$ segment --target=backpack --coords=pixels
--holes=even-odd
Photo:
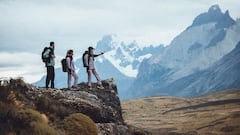
[[[82,56],[83,67],[88,67],[89,63],[89,52],[87,51],[85,51]]]
[[[61,60],[62,70],[63,72],[67,72],[68,71],[67,62],[66,58],[64,58]]]
[[[51,52],[50,52],[48,57],[44,57],[44,53],[49,49],[51,48],[49,47],[45,47],[42,52],[41,56],[42,62],[46,63],[50,61],[50,57],[49,57]],[[51,49],[51,51],[52,51],[52,50]]]

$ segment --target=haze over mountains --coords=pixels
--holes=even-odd
[[[195,18],[192,25],[190,26],[172,41],[162,54],[158,54],[143,62],[140,67],[138,76],[134,83],[130,89],[134,89],[136,91],[131,95],[137,96],[162,94],[166,95],[183,96],[192,96],[222,89],[236,87],[240,87],[240,83],[237,83],[229,81],[236,77],[235,81],[239,82],[239,74],[239,70],[231,69],[232,65],[237,65],[239,62],[233,57],[238,57],[235,52],[238,50],[231,52],[233,50],[239,48],[236,47],[240,40],[240,21],[235,21],[229,16],[229,12],[222,13],[218,5],[215,5],[209,8],[208,12],[201,14]],[[236,72],[229,76],[223,76],[225,81],[219,76],[227,70]],[[214,74],[209,74],[215,71],[216,68],[220,69]],[[216,64],[219,63],[225,63],[228,62],[228,64]],[[230,64],[228,61],[232,59]],[[205,73],[203,76],[203,70]]]
[[[162,95],[189,96],[200,95],[211,91],[222,90],[228,88],[233,88],[240,87],[239,70],[239,57],[240,25],[240,20],[233,20],[229,14],[229,11],[222,12],[218,5],[214,5],[209,8],[209,10],[199,15],[194,19],[192,24],[176,37],[172,41],[168,46],[164,47],[163,45],[153,46],[142,48],[138,47],[137,42],[125,43],[113,35],[105,35],[96,45],[96,51],[107,51],[104,55],[96,59],[96,65],[102,79],[111,78],[111,77],[115,78],[119,88],[119,95],[121,99],[125,99],[141,97],[153,95]],[[56,69],[56,87],[66,87],[66,74],[61,71],[61,69]],[[76,60],[80,81],[87,80],[86,76],[86,72],[83,68],[81,58]],[[39,86],[44,86],[45,79],[44,77],[36,83]]]

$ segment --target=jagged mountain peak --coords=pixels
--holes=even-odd
[[[127,51],[132,51],[136,52],[136,51],[140,50],[140,48],[137,43],[138,42],[135,41],[131,42],[132,43],[125,45],[124,43],[123,45],[123,49]]]
[[[104,50],[107,51],[111,50],[115,48],[114,44],[115,46],[115,44],[112,43],[113,39],[113,35],[107,35],[103,36],[103,37],[99,42],[98,40],[96,48],[100,50]]]
[[[138,45],[136,41],[133,41],[129,43],[126,43],[122,40],[116,35],[105,35],[101,40],[97,42],[97,44],[96,49],[98,50],[102,50],[109,51],[116,50],[120,48],[121,48],[127,51],[136,51],[140,50],[140,47]]]
[[[207,75],[208,78],[204,78],[202,82],[199,78],[203,70],[207,70],[209,71],[211,67],[234,49],[239,41],[240,37],[239,33],[240,29],[239,20],[234,21],[230,16],[227,10],[224,14],[221,10],[218,5],[213,5],[215,6],[210,7],[209,11],[201,14],[197,16],[194,20],[193,24],[173,39],[169,46],[166,47],[163,52],[152,56],[151,58],[143,62],[139,68],[139,72],[136,79],[132,85],[129,90],[135,90],[128,94],[134,97],[142,96],[162,94],[163,95],[175,95],[179,96],[194,95],[198,94],[202,92],[201,90],[205,90],[209,91],[211,87],[204,87],[207,86],[206,79],[208,84],[211,81]],[[186,91],[186,87],[193,88],[189,91],[180,95],[178,91],[181,90]],[[223,85],[233,86],[231,79],[225,81]],[[219,74],[228,69],[230,65],[226,65]],[[219,79],[215,81],[212,81],[212,86],[216,84],[222,80]],[[196,93],[192,92],[195,90],[193,86],[198,88],[200,92]],[[198,86],[196,83],[192,83],[195,78],[200,82]],[[212,79],[216,78],[216,75],[212,73]],[[190,76],[188,80],[184,78]],[[215,74],[216,70],[211,71]],[[234,78],[235,73],[231,74]],[[238,61],[233,61],[232,63],[236,63]],[[226,76],[230,78],[229,76],[225,75]],[[222,76],[218,77],[221,78]],[[172,89],[177,88],[174,90]]]
[[[153,55],[157,53],[161,53],[164,49],[164,45],[158,46],[147,46],[143,48],[139,47],[138,43],[134,39],[130,42],[123,40],[115,35],[105,35],[98,41],[96,45],[93,45],[96,54],[102,51],[107,51],[104,54],[96,58],[95,61],[98,72],[100,75],[101,79],[111,78],[112,77],[116,78],[116,81],[119,85],[119,97],[126,100],[125,94],[133,80],[138,74],[138,69],[142,61],[149,58]],[[55,73],[56,73],[55,87],[59,88],[62,87],[66,87],[67,83],[66,82],[67,78],[66,77],[66,73],[62,72],[62,68],[56,68]],[[77,73],[79,77],[79,80],[87,80],[87,76],[86,71],[82,66],[82,58],[77,59],[75,64],[77,69]],[[46,76],[43,76],[40,80],[35,83],[38,86],[44,86]]]
[[[224,14],[221,10],[219,6],[220,5],[214,5],[209,8],[208,12],[203,13],[197,16],[194,20],[192,24],[189,28],[202,25],[205,24],[212,23],[216,23],[216,26],[222,28],[228,28],[234,24],[235,22],[231,17],[228,10],[227,10]]]
[[[213,5],[209,8],[208,13],[221,13],[222,12],[218,4],[214,4],[216,5]]]
[[[138,43],[134,40],[130,42],[125,42],[115,35],[105,35],[101,40],[97,42],[97,45],[96,50],[101,51],[105,51],[107,52],[103,55],[103,59],[110,61],[118,70],[127,76],[133,77],[137,77],[136,76],[138,72],[138,68],[143,59],[151,57],[156,51],[154,50],[159,47],[151,47],[153,46],[143,48],[139,47]]]

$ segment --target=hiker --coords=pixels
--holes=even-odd
[[[75,67],[73,59],[73,50],[71,49],[67,51],[66,59],[68,72],[68,79],[67,81],[68,85],[68,89],[71,89],[71,82],[73,76],[74,79],[74,86],[73,84],[72,88],[77,88],[78,77],[75,70]]]
[[[99,75],[96,70],[96,68],[94,62],[94,57],[96,57],[104,54],[104,52],[103,52],[99,54],[94,54],[94,49],[93,47],[89,47],[88,50],[88,58],[87,62],[85,62],[87,70],[88,76],[88,88],[91,89],[92,89],[92,83],[91,85],[92,76],[91,78],[92,74],[93,73],[96,78],[98,86],[97,84],[97,87],[99,89],[104,89],[104,86],[103,88],[102,83],[100,79]],[[85,59],[86,61],[86,58],[82,58]]]
[[[55,57],[54,51],[55,45],[55,44],[52,40],[50,43],[50,47],[46,47],[46,49],[44,49],[44,52],[42,54],[45,59],[48,59],[44,61],[45,63],[45,65],[47,69],[47,74],[46,79],[45,86],[48,90],[50,81],[51,83],[51,88],[54,88],[55,70],[54,72],[55,59],[54,61]]]

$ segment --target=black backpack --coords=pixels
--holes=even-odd
[[[83,67],[88,67],[89,63],[89,52],[87,51],[85,51],[82,56]]]
[[[63,72],[67,72],[68,70],[67,66],[67,62],[66,58],[64,58],[61,60],[62,70]]]
[[[53,50],[49,47],[45,47],[42,52],[41,56],[42,62],[47,63],[51,62],[50,61],[50,55],[52,51]],[[45,57],[43,56],[44,54],[49,48],[51,51],[48,55],[48,57]]]

